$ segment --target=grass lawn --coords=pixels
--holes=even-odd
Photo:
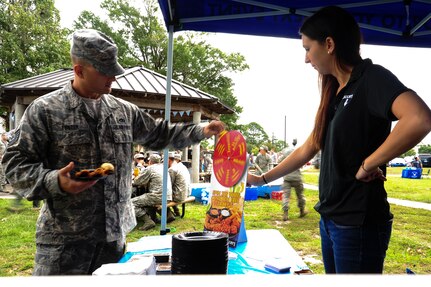
[[[278,229],[316,274],[324,274],[323,267],[321,262],[320,241],[318,227],[319,215],[314,211],[313,207],[318,198],[318,193],[313,190],[306,190],[307,204],[310,214],[303,218],[298,218],[299,211],[293,202],[290,214],[291,220],[287,222],[282,222],[281,201],[260,198],[254,201],[247,201],[244,208],[246,229]],[[419,274],[431,274],[431,211],[410,208],[393,205],[391,207],[395,217],[392,236],[385,264],[385,274],[405,274],[406,266]],[[30,276],[33,267],[35,222],[39,211],[31,208],[31,202],[24,202],[24,209],[18,213],[11,212],[7,210],[11,203],[9,199],[0,199],[0,276]],[[397,170],[388,169],[395,176],[388,176],[388,182],[387,187],[389,196],[404,199],[416,199],[425,202],[431,202],[431,195],[429,191],[431,186],[431,179],[416,180],[397,178]],[[194,203],[187,206],[185,218],[176,220],[168,225],[172,234],[193,231],[202,231],[204,215],[207,207],[198,203]],[[143,236],[154,235],[159,235],[159,224],[155,229],[145,232],[136,229],[128,235],[128,241],[133,242]],[[317,184],[317,171],[308,170],[304,175],[305,181],[310,184]],[[292,200],[297,200],[293,195]]]
[[[388,167],[387,172],[387,180],[385,184],[385,187],[387,191],[388,197],[407,200],[417,201],[427,203],[431,203],[431,178],[427,177],[426,178],[418,179],[401,178],[401,175],[403,167]],[[318,178],[319,170],[313,169],[307,169],[303,174],[304,182],[315,185],[318,185]],[[425,167],[424,171],[428,170]]]

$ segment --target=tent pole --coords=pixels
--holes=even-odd
[[[168,30],[168,37],[167,72],[166,94],[165,103],[165,120],[170,123],[171,101],[171,89],[173,66],[173,25],[169,25]],[[167,177],[169,176],[168,171],[168,161],[169,149],[165,147],[163,158],[163,180],[162,205],[161,222],[161,226],[160,235],[164,235],[171,230],[166,229],[167,207]]]

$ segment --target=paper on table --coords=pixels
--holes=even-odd
[[[127,252],[140,252],[149,250],[153,250],[168,249],[172,247],[172,236],[170,235],[164,235],[162,236],[143,237],[140,240],[136,242],[132,242],[127,244]]]
[[[92,275],[156,275],[156,265],[154,256],[144,256],[137,258],[132,261],[124,263],[116,263],[104,264],[93,272]]]

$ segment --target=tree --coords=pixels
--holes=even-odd
[[[106,0],[101,4],[101,8],[106,10],[110,19],[104,20],[89,11],[84,11],[74,23],[74,28],[93,28],[101,31],[113,38],[119,48],[119,61],[124,67],[140,65],[166,76],[167,60],[167,35],[166,30],[158,15],[160,9],[154,0],[143,0],[143,11],[133,6],[126,0]],[[226,54],[208,44],[199,37],[200,33],[189,33],[176,34],[174,46],[173,78],[184,83],[216,96],[225,104],[233,109],[237,113],[233,115],[223,115],[222,119],[231,130],[237,127],[236,122],[238,118],[238,114],[242,112],[242,107],[238,106],[236,98],[233,94],[233,84],[231,78],[225,75],[228,72],[235,72],[242,71],[248,68],[243,56],[239,54]]]
[[[60,27],[60,22],[59,12],[54,6],[54,0],[2,0],[0,3],[0,84],[30,77],[39,74],[70,66],[69,45],[66,38],[69,31]]]
[[[59,16],[59,12],[54,6],[54,0],[0,0],[0,85],[26,78],[39,74],[70,66],[69,47],[66,36],[70,31],[60,28]],[[8,120],[8,107],[0,107],[0,116],[4,118],[6,123]]]
[[[237,129],[237,121],[243,109],[238,104],[238,100],[233,94],[233,83],[231,78],[225,76],[226,73],[233,72],[242,71],[248,68],[244,57],[238,53],[227,54],[216,48],[212,47],[204,41],[199,39],[199,34],[188,34],[177,36],[174,48],[174,68],[173,77],[178,80],[191,86],[197,87],[201,90],[217,96],[224,104],[232,108],[236,113],[232,115],[223,115],[222,119],[230,129]]]
[[[257,150],[258,151],[260,146],[266,143],[268,143],[269,139],[268,135],[263,128],[259,124],[255,122],[251,122],[251,123],[244,125],[240,126],[239,129],[243,135],[247,143],[247,150],[250,154],[251,152],[256,153]]]
[[[399,156],[399,157],[404,158],[410,156],[414,156],[416,154],[414,150],[412,149],[411,149],[407,151]]]
[[[419,151],[420,154],[431,154],[431,145],[423,145],[421,146],[420,146],[418,151]]]
[[[284,148],[290,146],[283,140],[276,139],[274,142],[275,143],[271,146],[277,151],[280,151],[284,149]]]

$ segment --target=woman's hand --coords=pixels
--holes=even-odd
[[[357,178],[355,179],[365,182],[369,182],[373,180],[378,179],[385,181],[387,180],[385,176],[384,177],[383,172],[378,166],[376,169],[372,170],[367,170],[364,168],[364,164],[362,164],[359,168],[355,177]]]
[[[251,173],[248,173],[247,178],[247,183],[248,185],[259,186],[264,185],[265,183],[263,180],[262,176],[258,176]]]

